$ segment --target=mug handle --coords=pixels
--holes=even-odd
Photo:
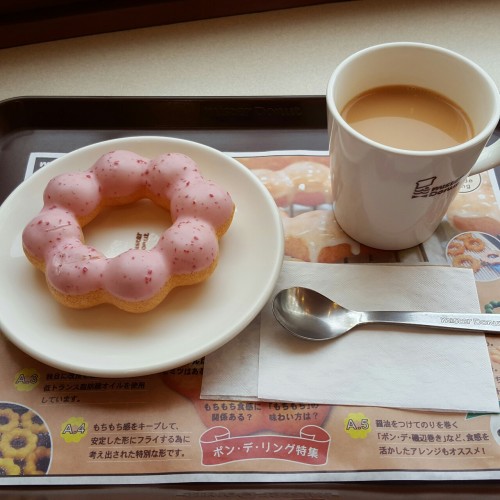
[[[490,169],[500,165],[500,139],[497,139],[494,143],[484,149],[480,155],[478,159],[472,168],[468,175],[474,175]]]

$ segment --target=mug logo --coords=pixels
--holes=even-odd
[[[462,177],[456,179],[445,184],[434,186],[433,185],[437,177],[433,176],[433,177],[428,178],[417,181],[411,198],[426,198],[435,196],[447,192],[456,188],[460,184]]]
[[[416,184],[412,197],[412,198],[421,197],[428,197],[431,190],[431,187],[436,179],[436,177],[434,176],[429,178],[417,181]]]

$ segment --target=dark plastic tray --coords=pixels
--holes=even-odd
[[[305,97],[224,97],[220,98],[116,97],[20,97],[0,102],[0,203],[23,181],[30,152],[68,152],[99,141],[129,136],[156,135],[187,139],[203,143],[223,151],[239,152],[286,150],[304,150],[327,151],[328,145],[325,96]],[[134,499],[140,495],[144,498],[277,498],[363,498],[421,498],[428,497],[450,499],[460,493],[465,498],[496,498],[500,488],[500,483],[496,481],[385,482],[294,484],[292,488],[283,484],[204,484],[89,487],[19,487],[2,488],[0,480],[0,497],[7,496],[13,499],[64,497],[76,499],[93,498],[107,498]],[[494,140],[500,137],[500,128],[496,129]]]
[[[261,151],[283,149],[299,149],[328,150],[328,141],[326,127],[326,105],[324,97],[201,98],[121,97],[20,97],[0,102],[0,203],[23,179],[30,152],[68,152],[99,141],[129,136],[158,135],[185,139],[203,143],[223,151]]]

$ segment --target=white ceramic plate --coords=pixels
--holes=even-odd
[[[14,191],[0,208],[0,326],[5,335],[18,347],[36,359],[63,370],[97,377],[121,377],[151,374],[181,366],[214,351],[242,331],[259,312],[269,298],[281,268],[284,241],[280,216],[273,199],[253,174],[237,161],[209,147],[188,141],[159,137],[132,137],[98,143],[67,154],[37,172]],[[219,263],[213,275],[202,284],[174,289],[154,311],[138,315],[124,312],[108,305],[82,310],[75,310],[59,305],[48,291],[43,274],[29,263],[23,253],[21,237],[24,226],[41,210],[43,190],[50,179],[60,173],[87,169],[103,154],[116,149],[126,149],[150,158],[165,152],[180,152],[189,155],[197,162],[202,173],[229,191],[236,205],[236,210],[232,225],[221,241]],[[145,206],[125,207],[123,213],[102,215],[85,228],[86,241],[105,253],[119,253],[142,228],[138,216]],[[154,244],[154,234],[169,226],[161,212],[154,210],[145,217],[144,230],[151,233],[149,244]]]

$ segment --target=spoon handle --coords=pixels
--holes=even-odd
[[[448,329],[485,332],[500,334],[500,314],[449,313],[415,312],[381,311],[363,312],[360,323],[375,323],[398,324]]]

